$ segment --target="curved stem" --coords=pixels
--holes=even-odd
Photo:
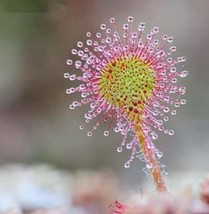
[[[146,162],[148,163],[149,162],[152,166],[149,170],[156,188],[158,192],[166,192],[167,190],[167,188],[163,179],[160,167],[159,166],[158,162],[156,158],[152,148],[148,148],[146,143],[144,135],[142,130],[137,124],[135,127],[136,132],[139,142],[144,157]]]

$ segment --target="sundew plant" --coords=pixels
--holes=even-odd
[[[90,137],[93,131],[103,122],[107,124],[103,135],[108,136],[110,131],[113,130],[122,135],[122,141],[117,150],[118,152],[122,152],[125,147],[131,150],[131,156],[123,166],[128,169],[135,156],[142,160],[146,166],[143,170],[148,174],[150,174],[158,191],[165,191],[167,190],[162,174],[165,170],[163,165],[158,161],[162,156],[162,152],[158,150],[154,142],[158,137],[158,133],[162,132],[169,135],[173,135],[174,131],[166,128],[165,124],[169,119],[170,115],[172,116],[176,115],[176,109],[187,102],[182,97],[187,90],[184,86],[177,84],[178,79],[186,77],[188,73],[183,67],[183,62],[187,61],[185,56],[177,57],[173,55],[177,48],[172,45],[173,37],[164,34],[160,40],[156,38],[159,28],[154,26],[147,35],[143,35],[145,28],[145,23],[141,22],[136,30],[132,25],[134,17],[128,16],[127,23],[123,24],[123,32],[119,33],[115,22],[115,18],[110,18],[110,25],[101,24],[101,30],[94,35],[89,32],[86,33],[87,38],[85,42],[77,41],[77,48],[71,50],[72,55],[75,55],[75,60],[67,59],[67,65],[72,66],[76,69],[80,70],[83,74],[75,73],[65,73],[63,76],[71,81],[77,81],[81,83],[76,87],[71,87],[66,90],[66,94],[81,93],[81,99],[70,104],[70,109],[87,104],[91,107],[85,114],[85,123],[79,127],[81,129],[92,120],[97,121],[92,124],[91,129],[86,135]]]

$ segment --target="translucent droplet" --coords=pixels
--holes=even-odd
[[[127,19],[128,22],[133,22],[133,16],[129,16]]]
[[[110,18],[110,23],[115,23],[115,18]]]
[[[135,38],[133,39],[137,38],[137,33],[135,32],[132,33],[132,38]]]
[[[73,63],[74,62],[70,59],[67,59],[66,64],[68,65],[72,65]]]
[[[71,52],[74,56],[75,55],[77,54],[77,50],[76,49],[72,49]]]
[[[69,79],[72,81],[74,81],[76,79],[76,75],[75,74],[71,74],[73,75],[70,75]]]
[[[166,116],[162,119],[164,119],[164,121],[168,121],[169,119],[170,118]]]
[[[176,115],[177,111],[176,110],[172,110],[171,113],[172,115]]]
[[[111,43],[111,38],[109,37],[107,38],[106,39],[106,43],[109,43],[107,44]]]
[[[185,71],[181,71],[179,75],[179,76],[183,78],[187,76],[188,75],[188,71],[184,70]]]
[[[163,111],[166,113],[168,113],[170,109],[168,108],[170,107],[164,107]]]
[[[123,29],[126,30],[128,29],[129,25],[127,24],[123,24]]]
[[[145,23],[143,22],[142,21],[139,25],[138,31],[139,30],[141,30],[139,31],[144,30],[145,26]]]
[[[101,33],[96,33],[96,37],[99,38],[101,38]]]
[[[176,46],[172,46],[171,48],[170,46],[170,50],[173,52],[177,51],[176,50]]]
[[[180,102],[182,105],[186,104],[186,100],[185,99],[181,99],[183,100],[180,100]]]
[[[159,28],[160,27],[156,26],[151,30],[153,30],[153,34],[154,32],[155,34],[159,32]]]
[[[80,130],[84,129],[84,126],[82,124],[79,128]]]
[[[180,108],[180,104],[181,103],[177,102],[173,105],[178,108],[179,106]]]
[[[133,145],[130,143],[126,145],[127,150],[128,149],[132,149]]]
[[[171,130],[167,133],[172,136],[173,134],[174,136],[174,130]]]
[[[91,131],[87,133],[87,136],[90,137],[92,136],[92,132]]]
[[[64,78],[69,78],[70,74],[68,73],[64,73]]]
[[[104,30],[106,29],[106,24],[101,24],[100,27],[103,31]]]
[[[122,147],[118,147],[117,150],[117,152],[122,152],[123,150],[123,148]]]
[[[69,89],[66,89],[66,94],[70,94],[74,92],[73,91],[70,87]]]
[[[163,131],[164,129],[163,125],[162,127],[161,125],[159,128],[159,131]]]
[[[163,40],[167,40],[168,38],[169,37],[165,34],[164,36],[163,34]]]
[[[87,37],[91,37],[91,33],[89,32],[87,32],[86,35]]]
[[[166,128],[164,131],[165,134],[168,134],[168,130]]]
[[[150,34],[147,34],[147,38],[149,41],[152,37]]]
[[[126,168],[130,168],[130,162],[129,161],[125,163],[124,166]]]
[[[78,56],[82,57],[84,54],[85,53],[81,50],[78,51]],[[81,59],[82,59],[82,58],[81,57]]]
[[[77,60],[75,63],[75,67],[78,68],[80,68],[82,64],[80,60]]]
[[[170,70],[171,73],[175,73],[176,71],[176,67],[171,67]]]
[[[108,136],[109,135],[109,131],[107,130],[105,131],[104,132],[104,136]]]
[[[80,84],[82,85],[79,85],[79,90],[81,90],[81,91],[85,89],[85,85],[84,84]]]
[[[71,110],[75,109],[75,107],[72,103],[69,107]]]
[[[87,45],[90,46],[92,45],[92,40],[90,39],[89,38],[86,42]]]
[[[111,29],[109,28],[107,28],[106,31],[107,34],[110,34],[111,33]]]
[[[179,89],[180,94],[182,94],[182,95],[186,93],[186,87],[182,86],[180,86]]]
[[[173,41],[173,37],[168,37],[167,41],[170,43],[174,42]]]
[[[117,134],[119,132],[119,128],[117,127],[115,127],[114,130]]]
[[[152,139],[155,140],[159,137],[158,136],[155,132],[152,136]]]
[[[83,47],[83,42],[79,41],[77,43],[78,48],[79,47]]]
[[[177,78],[172,78],[171,81],[172,83],[176,83],[177,82]]]

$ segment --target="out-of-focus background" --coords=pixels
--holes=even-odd
[[[65,91],[72,83],[63,78],[63,74],[70,69],[66,64],[66,60],[71,54],[71,50],[79,40],[85,40],[86,31],[97,32],[101,23],[108,23],[111,17],[116,17],[118,27],[121,27],[129,15],[134,16],[135,23],[142,21],[146,22],[146,32],[155,25],[159,26],[161,34],[166,33],[173,35],[178,54],[187,56],[186,68],[189,72],[189,77],[183,80],[187,88],[187,105],[179,109],[177,116],[170,120],[168,126],[175,129],[175,137],[161,136],[155,144],[165,153],[161,161],[166,164],[168,173],[179,172],[209,170],[209,73],[208,69],[209,57],[209,0],[177,0],[173,1],[163,0],[87,0],[0,0],[0,164],[17,163],[47,163],[67,170],[108,168],[116,173],[124,185],[141,187],[141,183],[146,177],[142,171],[143,164],[136,160],[130,169],[124,169],[123,165],[129,156],[129,152],[117,153],[116,149],[121,141],[121,137],[113,133],[108,137],[103,136],[104,127],[100,127],[90,139],[86,135],[87,129],[81,131],[77,128],[84,122],[84,114],[88,107],[84,107],[71,111],[68,106],[76,97],[66,95]]]

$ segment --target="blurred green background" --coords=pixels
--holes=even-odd
[[[68,109],[68,104],[78,97],[68,96],[64,92],[72,83],[63,78],[63,74],[70,70],[65,63],[77,41],[84,40],[86,31],[97,32],[101,23],[108,23],[110,17],[116,17],[118,27],[121,27],[129,15],[134,16],[135,22],[145,21],[147,26],[146,33],[152,27],[156,25],[160,27],[160,35],[167,33],[174,36],[174,43],[177,47],[177,55],[187,55],[187,61],[185,68],[189,70],[189,77],[183,81],[187,88],[187,105],[179,109],[177,116],[169,121],[169,127],[175,129],[175,137],[161,136],[156,143],[165,155],[162,160],[167,166],[169,173],[176,171],[203,170],[209,170],[209,138],[209,73],[208,69],[209,57],[209,0],[204,0],[122,0],[0,0],[0,137],[0,164],[11,162],[21,162],[25,163],[44,162],[69,169],[110,167],[131,184],[138,183],[140,177],[145,177],[141,170],[143,164],[136,160],[131,168],[127,170],[122,167],[129,156],[129,152],[117,153],[116,149],[121,141],[121,137],[113,133],[107,138],[103,136],[104,127],[100,127],[90,139],[86,135],[87,129],[81,132],[78,128],[84,121],[84,114],[88,107],[84,107],[72,111]]]

